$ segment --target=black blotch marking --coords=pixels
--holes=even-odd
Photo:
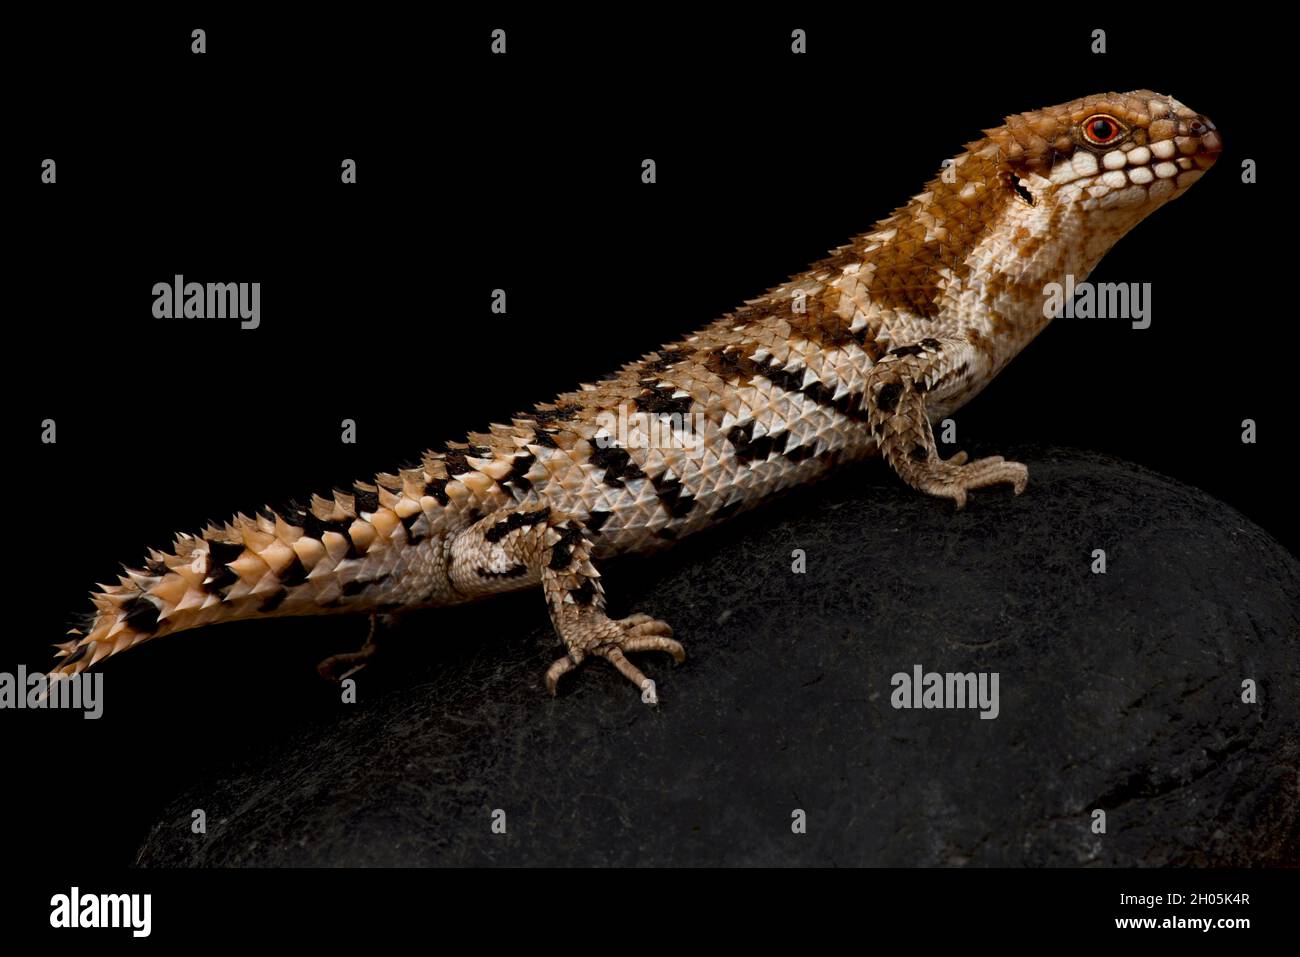
[[[645,380],[641,384],[647,386],[648,394],[638,396],[632,399],[637,408],[649,414],[686,416],[692,408],[693,400],[689,395],[674,397],[673,393],[679,390],[674,386],[657,386],[654,380]]]
[[[283,588],[271,596],[258,607],[258,613],[265,613],[274,611],[285,601],[289,593],[287,588]]]
[[[281,574],[277,577],[283,586],[292,587],[303,584],[307,579],[307,571],[295,552],[293,559]]]
[[[696,499],[688,494],[683,494],[683,487],[678,479],[666,479],[661,476],[651,480],[662,505],[672,518],[679,518],[689,514],[696,504]]]
[[[550,433],[541,429],[535,429],[532,439],[532,443],[547,448],[558,448]]]
[[[209,557],[209,581],[205,579],[203,587],[210,593],[217,593],[238,581],[238,576],[228,567],[228,563],[235,561],[244,551],[243,544],[234,544],[218,541],[208,541]]]
[[[761,368],[757,374],[761,375],[786,392],[799,393],[803,392],[803,384],[804,374],[802,370],[798,371],[788,370],[781,368]]]
[[[272,517],[278,517],[288,525],[301,527],[303,515],[307,510],[293,498],[281,504],[270,507],[266,511],[270,512]]]
[[[412,544],[418,543],[428,537],[427,534],[417,536],[413,531],[413,527],[424,514],[423,511],[417,511],[399,520],[407,532],[408,538],[408,542]]]
[[[212,565],[225,565],[238,559],[244,550],[243,544],[230,543],[222,541],[209,541],[208,544]]]
[[[379,498],[377,492],[367,491],[358,487],[355,491],[354,500],[355,509],[358,513],[363,512],[372,513],[378,510],[379,506]]]
[[[753,360],[749,359],[743,350],[724,347],[707,352],[701,359],[705,367],[722,378],[729,380],[735,377],[742,383],[747,383],[754,374],[763,372],[763,367]]]
[[[677,530],[667,527],[657,530],[654,534],[659,538],[670,541],[676,541],[679,536]]]
[[[515,512],[486,531],[483,536],[486,541],[494,543],[500,541],[504,536],[517,529],[534,525],[547,520],[550,514],[550,510],[549,507],[529,512]]]
[[[515,457],[511,471],[505,480],[504,484],[509,484],[524,492],[531,490],[533,484],[525,475],[536,461],[536,457],[531,453],[525,452]]]
[[[344,560],[358,558],[359,553],[348,531],[353,520],[322,521],[310,510],[305,514],[302,527],[308,536],[323,542],[323,535],[327,532],[334,532],[342,536],[347,544]]]
[[[869,412],[862,407],[862,393],[848,392],[836,398],[834,389],[815,379],[804,385],[804,372],[769,367],[750,359],[738,350],[711,352],[704,365],[724,378],[736,377],[738,383],[746,384],[754,377],[761,376],[785,392],[802,395],[822,407],[835,412],[853,421],[863,423],[869,421]],[[733,427],[726,436],[741,462],[764,461],[781,439],[753,438],[753,424]],[[792,449],[782,454],[795,454],[795,461],[800,461],[810,454]]]
[[[319,541],[325,532],[332,531],[342,535],[350,541],[348,530],[352,522],[347,520],[325,521],[320,519],[309,509],[303,516],[302,525],[305,534]]]
[[[590,461],[593,466],[605,470],[604,483],[616,487],[623,487],[626,481],[646,477],[644,472],[631,459],[630,454],[624,449],[613,445],[603,448],[597,446],[590,456]]]
[[[884,385],[877,394],[876,407],[883,412],[892,413],[897,407],[902,391],[902,385],[898,382],[891,382]]]
[[[468,473],[471,469],[465,458],[464,452],[460,450],[450,450],[443,454],[443,460],[449,477]]]
[[[889,356],[904,357],[914,356],[923,354],[925,350],[921,345],[906,345],[892,349],[888,354]]]
[[[156,629],[158,624],[159,608],[152,602],[142,596],[138,596],[123,605],[125,612],[125,621],[133,630],[144,633],[151,633]]]
[[[561,571],[568,568],[572,560],[572,550],[584,541],[581,529],[575,526],[569,525],[567,526],[558,526],[554,529],[562,536],[552,547],[551,556],[547,567],[554,571]]]
[[[610,511],[592,511],[589,515],[585,523],[587,530],[593,534],[599,534],[601,529],[606,523],[613,513]]]
[[[683,357],[678,351],[667,351],[658,358],[651,360],[647,360],[642,367],[646,372],[663,372],[683,359]]]
[[[426,488],[426,492],[437,501],[441,506],[446,507],[449,502],[449,497],[446,493],[445,489],[449,479],[443,479],[433,478],[429,482]]]
[[[808,443],[791,448],[787,448],[783,454],[787,460],[793,463],[799,463],[814,456],[815,449],[814,444]]]
[[[874,363],[879,360],[879,347],[874,337],[877,330],[869,323],[859,329],[849,332],[849,336],[859,345]]]
[[[775,440],[769,435],[764,435],[758,438],[754,438],[753,433],[755,423],[751,421],[747,424],[734,426],[727,434],[727,440],[733,445],[737,460],[743,463],[748,463],[756,460],[760,462],[765,461],[775,448]]]
[[[221,595],[223,590],[235,584],[239,579],[235,573],[222,565],[219,570],[210,575],[211,581],[205,581],[203,586],[208,593]],[[224,595],[220,598],[223,602],[228,600]]]
[[[923,445],[919,443],[914,444],[909,454],[912,459],[917,462],[927,462],[929,455],[928,449]]]
[[[869,418],[868,412],[861,407],[861,393],[849,392],[837,399],[831,389],[819,381],[814,381],[801,390],[802,394],[819,405],[833,410],[851,420],[865,423]]]
[[[165,576],[170,571],[164,562],[157,560],[148,560],[145,565],[145,571],[152,576],[159,577]]]
[[[938,350],[942,347],[940,341],[931,337],[927,337],[919,341],[921,345],[931,350]]]
[[[469,446],[463,449],[450,448],[442,455],[449,477],[467,473],[473,470],[473,466],[467,462],[467,456],[478,458],[491,458],[491,450],[487,448],[478,446]]]
[[[576,604],[584,606],[592,605],[597,595],[596,589],[592,579],[584,576],[581,585],[577,588],[570,591]]]

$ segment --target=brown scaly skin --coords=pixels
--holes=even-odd
[[[969,490],[1006,482],[1019,494],[1028,482],[1025,465],[994,459],[939,458],[930,425],[976,395],[1044,326],[1044,286],[1071,274],[1081,282],[1114,242],[1147,215],[1188,188],[1216,160],[1221,143],[1212,123],[1167,96],[1138,92],[1100,95],[1013,117],[970,145],[904,207],[806,271],[702,330],[513,420],[424,456],[420,468],[375,477],[303,508],[289,505],[177,539],[172,553],[152,552],[148,563],[92,596],[96,611],[62,648],[56,678],[76,674],[102,658],[163,634],[240,618],[355,611],[378,616],[540,585],[567,652],[545,675],[548,689],[591,654],[607,659],[655,702],[655,687],[625,656],[653,650],[685,657],[667,624],[642,615],[610,620],[594,562],[611,555],[660,547],[847,462],[878,452],[908,485],[964,506]],[[647,442],[651,420],[664,414],[703,424],[692,448],[675,432]],[[322,662],[322,673],[361,666],[374,646],[369,638],[363,651]],[[608,440],[620,410],[632,421],[628,431]]]

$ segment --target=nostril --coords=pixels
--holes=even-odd
[[[1192,122],[1190,126],[1193,133],[1200,135],[1215,131],[1216,127],[1211,121],[1203,117]]]

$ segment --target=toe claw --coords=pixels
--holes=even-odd
[[[571,655],[566,655],[554,661],[545,674],[545,685],[547,690],[554,698],[557,694],[559,679],[577,666],[581,659],[576,659]]]
[[[624,654],[646,651],[666,652],[679,664],[685,661],[686,654],[682,644],[672,638],[672,629],[668,624],[644,614],[636,614],[620,620],[605,619],[596,643],[585,645],[572,644],[569,655],[554,661],[545,675],[545,687],[554,696],[560,678],[580,664],[587,653],[606,659],[642,692],[642,701],[652,706],[659,703],[654,681],[645,676]]]

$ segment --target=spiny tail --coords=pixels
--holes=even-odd
[[[91,597],[94,608],[81,625],[68,631],[72,639],[58,645],[58,663],[48,672],[51,680],[74,676],[98,662],[153,638],[210,624],[259,616],[304,615],[339,611],[369,611],[423,603],[428,596],[413,594],[409,582],[429,581],[429,575],[398,575],[414,562],[427,571],[430,551],[419,544],[440,537],[452,515],[447,502],[463,493],[460,481],[449,480],[446,455],[426,452],[421,468],[377,475],[374,484],[357,482],[353,492],[334,491],[332,500],[314,495],[308,509],[292,505],[263,511],[254,519],[241,514],[220,528],[209,526],[199,535],[178,535],[170,554],[153,549],[142,569],[127,568],[115,585],[100,584]]]

